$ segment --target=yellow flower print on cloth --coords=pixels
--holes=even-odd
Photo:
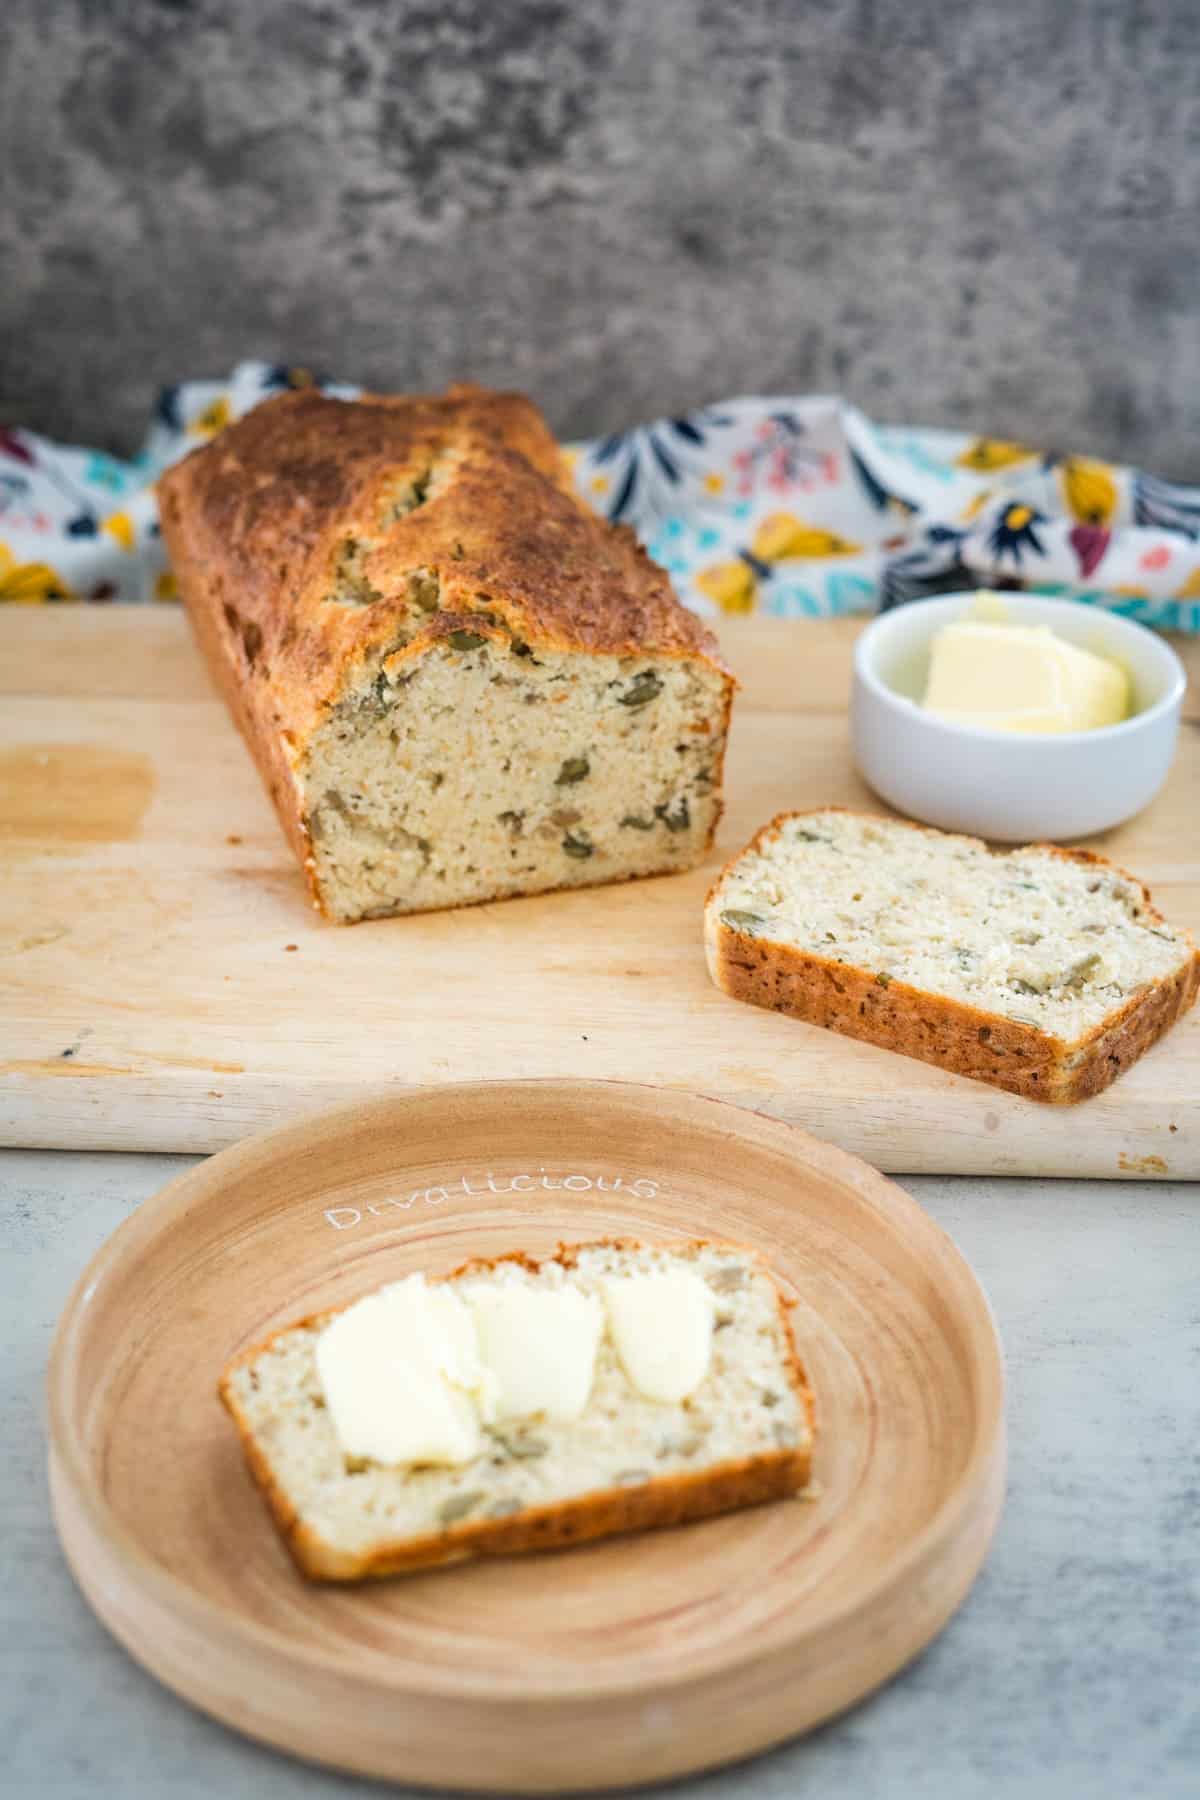
[[[120,511],[109,515],[104,521],[103,528],[125,551],[132,552],[135,545],[135,532],[133,522],[128,511]]]
[[[835,532],[811,525],[791,514],[782,512],[766,517],[755,532],[751,547],[752,553],[763,562],[774,562],[790,558],[817,558],[851,556],[861,553],[863,545],[846,539]]]
[[[990,474],[996,471],[1037,461],[1039,453],[1034,449],[1016,442],[987,438],[978,438],[971,441],[955,458],[956,467],[980,474]]]
[[[716,603],[721,611],[731,614],[744,614],[754,611],[756,592],[756,573],[746,561],[735,561],[714,565],[695,574],[695,583],[700,592]]]
[[[74,595],[68,585],[55,569],[45,562],[19,562],[6,544],[0,542],[0,603],[34,605],[73,599]]]
[[[754,610],[758,580],[769,574],[772,565],[790,559],[823,559],[856,556],[862,553],[863,545],[844,538],[836,532],[810,525],[791,513],[779,512],[764,518],[755,532],[749,548],[737,561],[715,565],[697,573],[696,585],[726,613],[746,613]]]
[[[1077,456],[1066,456],[1057,466],[1057,473],[1065,505],[1074,520],[1082,524],[1107,528],[1113,523],[1120,497],[1114,470],[1107,464]]]
[[[231,404],[228,396],[222,394],[205,407],[189,425],[187,430],[194,435],[206,438],[213,437],[230,423],[232,416]]]

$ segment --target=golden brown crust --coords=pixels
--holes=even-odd
[[[527,1508],[514,1517],[453,1525],[438,1533],[381,1544],[362,1554],[341,1553],[304,1522],[277,1482],[232,1387],[235,1372],[268,1351],[279,1338],[296,1330],[319,1329],[344,1308],[331,1309],[290,1323],[240,1353],[227,1365],[218,1382],[218,1395],[235,1424],[247,1466],[298,1569],[312,1579],[357,1582],[479,1557],[562,1548],[610,1535],[667,1527],[797,1493],[809,1482],[815,1430],[815,1402],[795,1346],[785,1297],[775,1288],[787,1351],[789,1379],[808,1419],[809,1439],[798,1447],[735,1460],[693,1473],[664,1477],[633,1487],[608,1489],[544,1507]],[[540,1261],[519,1250],[498,1257],[469,1259],[449,1274],[429,1279],[446,1282],[515,1262],[536,1273]],[[652,1247],[670,1252],[722,1249],[753,1259],[769,1277],[766,1259],[744,1246],[699,1239]],[[609,1239],[571,1246],[561,1244],[553,1257],[571,1267],[582,1252],[599,1248],[626,1250],[647,1247],[631,1239]]]
[[[340,1552],[298,1518],[235,1414],[247,1461],[299,1572],[312,1579],[344,1582],[366,1580],[494,1555],[509,1555],[568,1547],[610,1535],[664,1528],[794,1494],[808,1484],[812,1450],[780,1451],[724,1464],[692,1474],[658,1478],[637,1488],[610,1489],[553,1505],[526,1510],[515,1518],[451,1527],[447,1531],[383,1545],[361,1556]]]
[[[210,671],[255,759],[319,905],[310,843],[294,772],[316,727],[366,663],[386,657],[392,669],[465,625],[484,635],[557,651],[696,659],[726,676],[724,731],[735,686],[709,630],[679,603],[664,572],[650,561],[627,528],[608,525],[572,496],[562,455],[533,404],[521,396],[460,386],[431,399],[378,396],[343,403],[307,389],[273,397],[166,472],[158,484],[161,526],[179,588]],[[422,611],[408,582],[416,570],[434,575],[441,591],[435,612]],[[421,495],[411,511],[392,517],[396,504],[414,500],[414,481]],[[349,554],[353,575],[348,590],[342,579]],[[338,592],[375,599],[337,599]]]
[[[710,971],[717,986],[733,998],[848,1035],[1046,1104],[1073,1104],[1099,1093],[1155,1043],[1194,1002],[1200,989],[1200,952],[1194,950],[1177,972],[1131,996],[1118,1010],[1074,1042],[954,999],[930,993],[894,978],[882,985],[874,973],[733,928],[718,919],[709,928]],[[1149,919],[1164,922],[1144,884],[1126,870],[1094,852],[1048,844],[1033,846],[1065,860],[1093,864],[1139,888]],[[749,851],[760,851],[786,821],[808,814],[778,813],[723,869],[710,888],[705,909],[711,906],[725,877]],[[945,835],[908,821],[890,821],[932,836]],[[826,807],[813,811],[845,812],[850,809]]]

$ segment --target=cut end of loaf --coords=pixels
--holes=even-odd
[[[608,1339],[602,1341],[589,1405],[579,1420],[552,1423],[539,1416],[490,1429],[487,1452],[462,1468],[347,1466],[324,1405],[314,1352],[326,1315],[289,1327],[236,1360],[221,1379],[220,1394],[239,1431],[248,1464],[300,1569],[317,1580],[358,1580],[480,1556],[562,1547],[612,1534],[667,1526],[798,1492],[809,1479],[813,1439],[813,1407],[781,1297],[761,1258],[739,1247],[701,1242],[657,1248],[614,1242],[573,1247],[538,1263],[520,1254],[468,1266],[447,1278],[556,1287],[569,1284],[594,1293],[612,1275],[666,1268],[683,1259],[711,1286],[716,1306],[712,1361],[700,1388],[678,1405],[648,1401],[631,1386]]]
[[[1096,1094],[1148,1048],[1195,999],[1200,978],[1200,960],[1187,934],[1166,924],[1140,882],[1098,856],[1046,846],[995,852],[982,842],[898,821],[829,809],[777,818],[722,872],[705,905],[706,954],[713,981],[731,996],[913,1056],[1034,1099],[1067,1104]]]
[[[340,923],[688,869],[704,856],[718,822],[729,682],[722,671],[698,659],[675,656],[607,656],[531,647],[477,619],[464,619],[436,639],[367,663],[314,735],[300,770],[314,884],[323,910]]]

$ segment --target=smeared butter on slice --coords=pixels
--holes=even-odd
[[[520,1282],[503,1286],[478,1286],[467,1290],[467,1300],[478,1336],[480,1353],[493,1384],[489,1417],[502,1420],[540,1414],[553,1421],[571,1421],[583,1414],[592,1389],[597,1351],[605,1319],[599,1300],[574,1288],[539,1289]]]
[[[362,1299],[334,1318],[319,1336],[315,1350],[318,1376],[342,1453],[385,1465],[408,1464],[461,1465],[481,1451],[480,1407],[488,1405],[492,1383],[479,1357],[473,1316],[460,1298],[443,1285],[427,1286],[422,1276],[416,1274]]]
[[[368,1296],[335,1317],[316,1339],[316,1370],[342,1454],[385,1466],[466,1464],[485,1450],[483,1424],[539,1416],[553,1422],[577,1421],[585,1411],[592,1393],[598,1349],[606,1328],[631,1385],[646,1399],[670,1403],[684,1399],[702,1383],[710,1365],[714,1300],[706,1283],[691,1270],[673,1269],[607,1280],[601,1297],[572,1286],[543,1287],[524,1281],[497,1284],[465,1283],[457,1290],[415,1275]]]
[[[664,1403],[678,1403],[695,1391],[707,1375],[711,1354],[714,1317],[714,1300],[708,1285],[691,1270],[673,1269],[607,1280],[603,1289],[611,1338],[623,1368],[632,1386],[645,1398]]]
[[[1130,698],[1128,676],[1118,664],[1057,637],[1047,625],[1025,626],[974,617],[944,626],[932,639],[929,674],[923,702],[925,709],[951,722],[1014,733],[1058,733],[1089,730],[1116,723],[1127,716]]]

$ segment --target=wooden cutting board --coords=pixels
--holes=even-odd
[[[741,679],[728,763],[728,809],[707,867],[684,876],[338,929],[315,917],[249,758],[210,687],[177,610],[76,608],[0,609],[0,1142],[33,1146],[208,1151],[321,1104],[416,1084],[547,1075],[623,1079],[699,1091],[793,1120],[890,1171],[1200,1178],[1200,1009],[1105,1094],[1077,1109],[1045,1108],[890,1053],[731,1002],[709,984],[700,943],[701,900],[716,868],[778,809],[832,803],[879,808],[850,767],[846,706],[854,622],[726,621],[720,635]],[[1170,919],[1200,931],[1200,643],[1180,644],[1193,674],[1179,755],[1167,789],[1143,816],[1094,843],[1142,877]]]

